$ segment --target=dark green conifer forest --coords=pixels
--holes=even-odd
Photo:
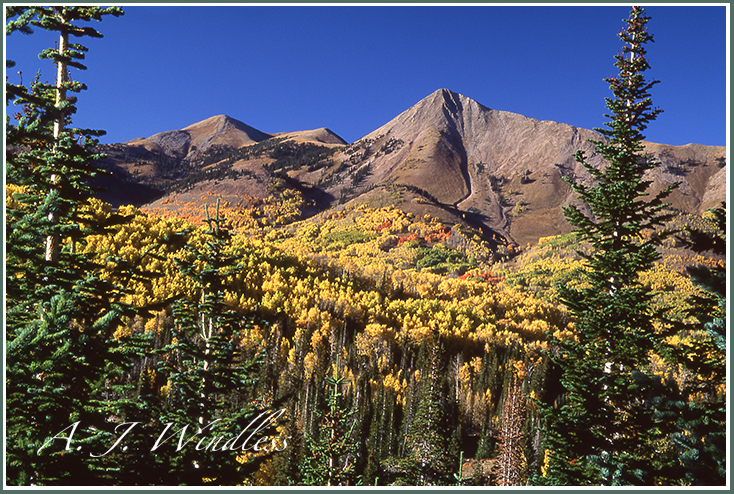
[[[257,205],[258,215],[203,201],[194,218],[157,215],[129,205],[112,208],[93,186],[102,174],[99,130],[74,128],[77,98],[83,98],[84,37],[102,38],[96,22],[126,22],[120,7],[67,6],[63,7],[6,7],[6,36],[32,35],[37,29],[57,33],[59,42],[39,55],[58,70],[54,83],[6,80],[6,105],[16,111],[6,118],[5,486],[721,486],[727,484],[726,427],[726,204],[683,226],[665,202],[672,188],[652,195],[646,173],[660,164],[643,153],[644,132],[662,110],[653,106],[646,45],[653,41],[645,10],[634,6],[623,26],[615,76],[609,76],[608,121],[593,145],[609,165],[595,169],[581,151],[573,156],[594,178],[593,186],[569,180],[580,205],[564,209],[574,233],[544,240],[513,266],[499,262],[509,256],[504,245],[485,242],[477,232],[389,207],[342,207],[301,221],[302,194],[273,186],[273,198]],[[328,166],[329,152],[316,146],[298,146],[275,139],[256,146],[272,151],[271,171]],[[206,173],[237,177],[230,165],[253,148],[212,150]],[[662,246],[672,242],[708,256],[677,271],[665,265]]]

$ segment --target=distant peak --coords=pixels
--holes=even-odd
[[[445,88],[442,88],[435,91],[429,97],[429,98],[433,97],[437,97],[450,100],[463,99],[470,99],[465,96]]]
[[[457,96],[458,94],[446,88],[442,88],[437,90],[432,94],[439,95],[446,97],[450,97]]]
[[[242,122],[229,116],[224,114],[219,114],[221,115],[216,115],[190,125],[182,130],[188,130],[192,128],[204,126],[209,125],[220,125],[232,124],[236,126],[247,125]]]
[[[448,106],[453,108],[460,107],[472,102],[476,103],[475,101],[468,97],[445,88],[441,88],[433,92],[418,103],[419,105],[423,104],[432,105]]]
[[[203,126],[210,125],[224,121],[224,119],[229,118],[225,115],[216,115],[194,123],[183,128],[182,130],[189,130],[194,128]]]

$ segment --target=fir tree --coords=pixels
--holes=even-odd
[[[338,486],[355,485],[355,440],[353,433],[356,422],[355,410],[349,410],[342,402],[340,388],[346,380],[342,377],[335,377],[327,376],[324,381],[332,389],[327,398],[327,411],[323,413],[319,411],[314,412],[320,417],[314,434],[305,434],[304,459],[302,469],[304,485]]]
[[[393,476],[395,485],[447,485],[453,481],[449,451],[449,445],[444,408],[446,397],[443,387],[443,377],[441,372],[442,360],[442,347],[438,336],[434,335],[422,344],[419,360],[421,372],[419,393],[416,398],[417,403],[415,413],[406,419],[411,420],[407,440],[407,452],[402,458],[389,457],[383,462],[386,471]]]
[[[561,383],[565,389],[557,408],[546,406],[546,438],[551,460],[547,481],[561,484],[650,484],[654,476],[655,451],[652,445],[659,435],[653,402],[659,390],[648,366],[649,354],[663,345],[654,323],[662,316],[653,310],[650,290],[642,285],[639,274],[650,268],[659,256],[657,246],[662,237],[654,230],[669,219],[664,201],[673,186],[644,201],[650,182],[643,177],[645,172],[657,166],[657,162],[643,153],[643,132],[662,110],[653,108],[649,91],[658,81],[647,82],[643,74],[649,67],[644,46],[653,39],[645,27],[649,19],[642,8],[634,7],[619,37],[625,43],[621,53],[615,57],[619,75],[606,79],[615,97],[606,99],[610,121],[605,129],[595,129],[608,139],[592,141],[608,165],[599,169],[591,165],[581,150],[574,157],[596,181],[592,187],[570,179],[572,187],[591,210],[592,216],[587,216],[574,206],[565,207],[564,212],[568,220],[592,247],[592,254],[581,254],[587,262],[589,288],[577,290],[561,286],[558,291],[573,317],[576,338],[555,342],[557,348],[551,356],[562,371]]]
[[[726,479],[726,310],[726,269],[722,263],[712,267],[702,265],[687,267],[693,281],[701,288],[702,294],[691,298],[689,314],[696,322],[677,327],[680,344],[672,346],[665,355],[668,362],[673,368],[684,369],[692,378],[681,380],[678,400],[665,402],[666,410],[660,414],[668,424],[672,443],[678,453],[664,473],[666,477],[685,485],[726,485]],[[690,231],[690,239],[682,238],[683,243],[697,253],[710,252],[718,256],[726,256],[726,204],[710,211],[719,232],[709,235],[697,230]]]
[[[245,355],[238,346],[240,335],[252,321],[228,306],[225,300],[226,288],[241,267],[227,251],[231,234],[226,228],[217,203],[216,216],[206,215],[206,240],[201,249],[189,244],[185,246],[191,258],[179,262],[180,269],[195,283],[199,294],[196,300],[179,299],[173,306],[174,324],[171,343],[160,350],[159,372],[168,381],[159,419],[160,437],[171,437],[170,443],[154,445],[155,459],[161,466],[160,479],[164,485],[236,485],[244,482],[266,455],[285,446],[273,432],[281,413],[277,410],[266,410],[264,404],[254,396],[255,371],[263,355]]]
[[[30,89],[6,82],[7,102],[23,106],[14,123],[6,120],[7,183],[19,191],[12,196],[16,206],[7,210],[6,364],[7,456],[6,483],[16,485],[49,485],[111,483],[115,466],[101,454],[109,448],[113,433],[109,421],[123,413],[127,403],[120,398],[122,375],[129,362],[127,350],[110,338],[121,317],[132,309],[121,302],[123,290],[100,276],[101,267],[79,252],[89,235],[102,233],[114,223],[100,224],[89,214],[88,203],[92,192],[88,184],[95,174],[93,147],[102,131],[68,128],[76,99],[65,96],[67,91],[78,92],[86,87],[65,77],[70,68],[82,69],[83,45],[67,43],[70,36],[102,36],[90,26],[80,28],[77,23],[123,14],[120,8],[78,7],[9,7],[6,33],[19,32],[30,35],[33,27],[59,32],[66,44],[40,54],[63,68],[63,76],[56,85],[41,84],[36,78]],[[48,238],[54,239],[53,255],[46,255]]]

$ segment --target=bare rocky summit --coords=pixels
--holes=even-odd
[[[604,140],[597,132],[551,121],[541,121],[510,112],[491,109],[463,95],[441,88],[356,142],[348,144],[327,128],[296,132],[265,133],[223,114],[186,127],[107,147],[107,167],[127,174],[127,185],[132,181],[162,190],[182,181],[194,186],[197,193],[219,193],[226,188],[230,200],[239,195],[268,195],[268,177],[287,176],[293,185],[318,191],[322,210],[346,203],[391,204],[410,212],[434,215],[449,223],[469,223],[524,247],[543,237],[570,232],[561,207],[577,200],[564,177],[575,177],[583,182],[590,180],[588,173],[572,159],[575,152],[582,149],[593,166],[605,166],[590,140]],[[691,144],[685,146],[645,143],[648,152],[662,164],[650,172],[653,192],[679,181],[680,185],[669,199],[672,207],[686,213],[699,214],[726,199],[726,148]],[[235,172],[214,178],[203,173],[225,163]],[[287,166],[283,164],[284,152],[290,159]]]
[[[603,160],[595,152],[590,139],[605,140],[602,136],[593,131],[551,121],[541,121],[509,112],[492,110],[465,96],[441,88],[386,124],[346,148],[341,158],[351,164],[353,172],[369,166],[369,176],[351,193],[357,198],[361,191],[385,184],[403,184],[420,189],[443,205],[473,215],[481,222],[521,245],[537,242],[538,238],[568,232],[570,228],[562,214],[562,206],[574,200],[574,195],[563,176],[574,176],[585,182],[590,179],[588,173],[573,160],[573,153],[582,149],[594,166],[604,166]],[[654,191],[680,181],[680,186],[670,199],[672,206],[682,211],[699,214],[707,208],[718,205],[725,198],[725,148],[699,145],[675,146],[647,143],[647,150],[661,161],[661,166],[650,173]]]
[[[236,148],[260,142],[273,136],[260,131],[226,115],[218,115],[188,126],[183,129],[158,133],[146,138],[139,138],[125,143],[132,146],[139,146],[151,151],[158,151],[167,155],[190,159],[194,156],[202,154],[214,145],[222,145]]]

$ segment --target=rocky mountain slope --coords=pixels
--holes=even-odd
[[[328,190],[335,196],[346,194],[358,200],[364,192],[389,184],[405,184],[419,189],[445,207],[470,216],[521,245],[537,242],[537,238],[570,231],[560,208],[575,198],[563,176],[574,176],[586,182],[591,176],[573,160],[573,152],[584,150],[593,165],[604,166],[589,139],[603,139],[597,132],[550,121],[540,121],[508,112],[492,110],[465,96],[441,88],[378,129],[346,148],[339,158],[350,165],[343,173],[362,173],[366,178],[353,188],[347,179]],[[700,213],[725,199],[725,148],[698,145],[676,146],[646,143],[647,150],[663,164],[651,173],[654,191],[680,181],[680,186],[670,199],[672,206],[685,212]]]
[[[190,159],[205,152],[215,145],[219,145],[237,148],[248,145],[273,137],[225,115],[219,115],[191,125],[183,129],[159,133],[149,137],[136,139],[128,142],[129,145],[142,147],[150,151],[162,152],[168,155],[182,157]]]
[[[246,197],[263,199],[273,193],[273,181],[306,192],[311,204],[310,214],[345,204],[394,205],[408,212],[434,215],[449,223],[467,223],[480,228],[486,233],[495,232],[521,246],[537,242],[538,238],[570,231],[562,213],[562,206],[576,199],[564,177],[573,176],[585,181],[591,177],[571,157],[578,150],[584,150],[593,165],[604,166],[588,139],[602,139],[596,132],[550,121],[541,121],[509,112],[492,110],[465,96],[441,88],[374,131],[349,145],[328,129],[269,135],[227,116],[217,116],[176,131],[165,132],[103,149],[109,155],[106,166],[125,178],[125,182],[151,188],[158,195],[188,193],[187,201],[194,201],[203,194],[219,195],[231,202]],[[681,184],[669,200],[674,208],[697,215],[726,199],[726,148],[691,144],[679,147],[646,142],[647,151],[661,161],[661,166],[650,173],[654,191],[678,181]],[[155,194],[144,199],[154,208],[170,201],[163,197],[154,203]]]

